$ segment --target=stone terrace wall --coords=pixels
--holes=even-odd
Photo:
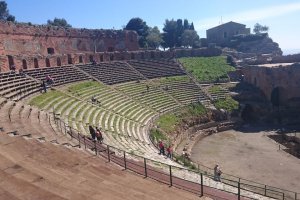
[[[139,49],[137,38],[137,33],[134,31],[91,29],[59,28],[61,27],[37,25],[35,26],[31,25],[0,21],[0,55],[49,55],[47,48],[53,48],[55,54],[79,53],[86,52],[124,51],[126,50],[131,51]]]
[[[250,66],[243,68],[243,72],[245,76],[245,81],[254,85],[261,89],[264,93],[268,100],[270,100],[272,91],[277,87],[280,89],[280,100],[283,102],[287,102],[288,100],[300,98],[300,64],[294,64],[289,66],[269,67],[254,66]]]
[[[30,69],[37,68],[58,66],[76,64],[85,64],[89,63],[93,60],[97,62],[104,62],[120,60],[143,59],[169,59],[182,57],[203,56],[201,57],[214,56],[219,56],[223,52],[219,49],[213,48],[202,48],[200,49],[178,49],[171,51],[164,51],[152,50],[146,51],[125,51],[121,52],[117,51],[113,52],[81,53],[77,53],[49,55],[44,56],[42,55],[15,55],[10,57],[17,70],[22,69]],[[10,67],[10,63],[7,55],[0,55],[0,72],[9,71]]]

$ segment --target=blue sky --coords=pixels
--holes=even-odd
[[[157,26],[162,29],[165,19],[172,19],[185,18],[194,22],[195,28],[201,37],[206,37],[205,30],[220,24],[221,22],[225,23],[229,21],[233,21],[245,24],[252,29],[256,22],[270,27],[269,35],[285,50],[290,49],[300,49],[300,0],[253,0],[249,1],[243,0],[211,0],[207,1],[193,0],[110,0],[85,0],[87,1],[74,0],[6,0],[11,14],[15,16],[17,21],[24,22],[31,22],[37,24],[45,24],[48,19],[54,19],[54,17],[65,18],[73,27],[96,28],[111,28],[120,29],[133,17],[139,17],[146,21],[149,26]]]

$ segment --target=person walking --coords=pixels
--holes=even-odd
[[[214,177],[215,181],[221,182],[221,176],[222,172],[218,164],[216,164],[214,168]]]
[[[172,158],[172,148],[170,144],[166,150],[167,150],[167,158],[173,159]]]
[[[92,138],[94,142],[96,138],[96,133],[94,128],[90,125],[89,126],[89,131]]]
[[[160,150],[159,155],[161,155],[161,154],[165,155],[164,145],[162,141],[159,141],[159,148]]]

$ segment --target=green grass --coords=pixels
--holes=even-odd
[[[239,103],[230,97],[226,97],[226,99],[218,99],[214,104],[217,109],[224,109],[230,112],[236,109],[238,109],[239,105]]]
[[[100,85],[100,83],[95,81],[88,81],[84,82],[70,86],[69,88],[68,86],[68,91],[73,93],[90,87],[99,87]]]
[[[199,81],[215,81],[219,79],[222,79],[227,78],[227,72],[236,70],[236,69],[228,64],[225,56],[218,56],[216,57],[198,57],[180,58],[179,60],[183,65],[186,69],[188,71],[192,73],[198,80]]]
[[[158,129],[154,128],[153,127],[150,131],[150,137],[152,141],[156,143],[161,140],[165,140],[163,141],[167,140],[167,136]]]
[[[41,108],[42,108],[50,102],[48,101],[50,101],[61,96],[65,96],[62,92],[54,90],[48,90],[48,92],[46,93],[40,94],[42,95],[37,96],[30,100],[29,105],[33,105],[38,107]]]
[[[161,129],[167,133],[171,133],[176,130],[177,126],[181,124],[182,121],[185,121],[190,119],[191,118],[200,117],[206,114],[206,109],[202,104],[196,103],[195,104],[191,104],[184,107],[178,109],[174,112],[161,115],[155,122],[156,125]]]
[[[176,129],[176,125],[178,125],[180,121],[180,118],[173,113],[167,113],[163,115],[156,121],[156,123],[162,130],[163,130],[169,133],[170,132],[174,131]]]
[[[222,88],[219,86],[213,85],[215,86],[210,87],[208,90],[208,92],[213,93],[213,94],[218,93],[222,91]]]
[[[176,81],[186,81],[190,79],[186,76],[171,76],[173,77],[168,77],[160,78],[159,81],[161,84],[166,83],[168,83]]]

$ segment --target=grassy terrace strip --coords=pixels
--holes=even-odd
[[[227,79],[227,74],[229,71],[233,71],[236,69],[228,64],[227,65],[226,57],[224,56],[219,56],[215,57],[198,57],[180,58],[179,60],[187,71],[191,73],[201,82],[217,81],[218,80]]]
[[[167,134],[169,134],[176,130],[177,127],[184,121],[186,121],[192,118],[200,117],[206,114],[207,112],[206,108],[203,105],[199,103],[194,103],[178,109],[173,112],[164,114],[159,117],[155,122],[155,123],[159,129],[153,128],[150,132],[150,137],[156,142],[159,140],[165,140],[166,136],[159,130],[161,130]]]
[[[214,102],[214,106],[218,109],[224,109],[230,112],[236,109],[238,109],[239,105],[239,103],[233,99],[234,98],[228,96],[224,99],[219,99]]]
[[[44,93],[33,98],[29,103],[29,105],[33,105],[38,107],[39,108],[44,108],[49,102],[50,101],[62,96],[65,96],[62,92],[54,90],[48,90],[48,92],[46,93]]]

